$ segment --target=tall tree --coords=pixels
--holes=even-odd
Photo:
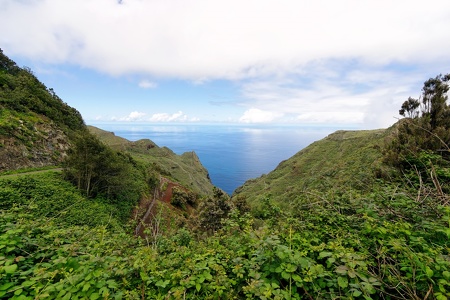
[[[402,116],[409,117],[398,124],[398,135],[387,148],[386,157],[388,162],[398,165],[402,165],[406,168],[410,167],[412,161],[416,160],[421,153],[434,153],[446,159],[450,156],[450,106],[447,104],[450,78],[450,74],[445,75],[439,75],[424,82],[421,95],[418,100],[410,97],[403,103],[399,112]]]
[[[104,180],[109,168],[107,166],[110,162],[112,155],[111,151],[94,136],[85,131],[76,137],[73,145],[68,154],[68,156],[65,162],[65,169],[64,169],[66,177],[77,185],[78,189],[82,190],[88,197],[92,196],[97,193],[101,185],[101,181]]]
[[[419,112],[418,109],[420,105],[420,104],[419,100],[409,97],[402,105],[400,111],[399,109],[399,114],[403,116],[405,116],[406,113],[408,118],[415,118],[419,116]]]

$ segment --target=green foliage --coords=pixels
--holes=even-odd
[[[419,100],[409,97],[408,100],[403,103],[399,112],[400,115],[405,116],[406,113],[409,118],[416,118],[419,116],[419,112],[418,109],[420,105],[420,104]]]
[[[144,240],[123,233],[119,226],[114,226],[105,209],[109,207],[114,218],[114,207],[97,199],[85,199],[56,173],[1,180],[0,198],[2,205],[0,220],[0,298],[104,298],[127,299],[147,298],[152,299],[343,299],[414,299],[450,297],[450,262],[448,258],[450,246],[450,208],[439,205],[433,195],[417,195],[416,188],[379,181],[376,189],[369,194],[362,195],[360,190],[311,190],[290,201],[290,210],[284,210],[269,196],[264,197],[258,217],[264,220],[254,220],[247,210],[244,198],[231,200],[221,190],[214,190],[214,197],[199,204],[200,220],[209,235],[203,235],[201,231],[194,232],[171,222],[165,204],[158,205],[163,213],[154,215],[154,223],[148,229],[156,234]],[[436,164],[436,156],[423,156]],[[87,227],[81,224],[97,219]]]
[[[0,173],[0,176],[9,175],[13,176],[15,174],[34,173],[44,172],[48,170],[59,170],[59,167],[57,166],[45,166],[43,167],[39,167],[25,168],[17,170],[10,170],[3,172]]]
[[[448,97],[450,74],[437,76],[426,81],[422,90],[421,101],[410,98],[403,104],[399,114],[404,115],[407,111],[409,118],[402,120],[396,125],[397,133],[386,146],[385,152],[385,161],[399,169],[408,180],[409,185],[418,191],[419,196],[425,194],[431,194],[436,199],[435,204],[449,204],[448,198],[450,174],[449,170],[450,164],[450,108],[447,103]]]
[[[75,226],[67,228],[56,227],[53,222],[28,217],[13,211],[3,211],[0,220],[0,256],[4,258],[1,264],[0,295],[6,298],[25,296],[33,298],[83,297],[89,298],[212,299],[307,299],[311,298],[330,299],[417,299],[450,297],[450,263],[448,259],[450,210],[444,209],[441,217],[425,229],[403,220],[388,221],[381,215],[369,216],[363,213],[357,216],[318,206],[308,210],[279,213],[277,224],[254,229],[248,226],[231,226],[237,219],[232,211],[224,221],[224,226],[209,237],[196,239],[194,234],[183,228],[173,235],[164,237],[157,248],[151,247],[128,235],[99,226],[90,228]],[[240,215],[247,220],[252,220],[249,215]]]
[[[186,209],[186,205],[188,205],[192,207],[197,207],[197,199],[195,194],[189,191],[182,189],[178,187],[174,186],[172,189],[172,196],[170,200],[171,204],[177,207],[185,210]]]
[[[387,161],[394,164],[398,163],[402,164],[408,157],[415,156],[422,151],[437,151],[442,155],[449,157],[450,131],[450,108],[447,103],[448,97],[450,74],[445,75],[440,75],[425,81],[422,91],[421,100],[410,98],[404,102],[399,112],[404,117],[406,111],[409,117],[398,124],[398,135],[388,147],[389,156]]]
[[[118,288],[123,283],[120,279],[132,274],[124,266],[128,259],[117,254],[122,253],[129,253],[128,249],[136,245],[131,239],[122,233],[110,233],[103,227],[91,228],[76,226],[68,228],[61,228],[46,219],[34,219],[25,214],[16,214],[12,212],[1,212],[0,225],[0,255],[2,259],[0,263],[0,298],[9,299],[69,299],[73,297],[95,299],[99,298],[122,297],[124,293]]]
[[[198,209],[199,211],[199,215],[198,219],[200,227],[204,230],[211,232],[215,231],[222,228],[222,222],[228,215],[232,208],[232,203],[229,196],[221,190],[217,188],[214,188],[214,193],[213,197],[206,198],[201,201]]]
[[[101,141],[115,150],[127,153],[133,157],[133,159],[145,168],[151,185],[155,188],[159,182],[159,176],[169,178],[173,181],[178,183],[194,193],[197,198],[207,195],[212,196],[213,186],[209,178],[208,172],[201,163],[195,152],[187,152],[179,156],[169,149],[165,147],[160,148],[153,142],[147,139],[140,140],[132,142],[114,135],[114,133],[105,131],[92,126],[88,126],[89,131],[101,140]]]
[[[49,89],[37,79],[30,69],[26,68],[20,68],[0,50],[0,108],[6,112],[7,111],[22,115],[22,120],[27,120],[31,118],[36,118],[37,115],[42,115],[56,123],[64,129],[74,131],[83,129],[85,126],[84,122],[79,112],[62,101],[55,93],[53,89]],[[15,120],[2,116],[3,121],[0,124],[0,135],[15,135],[12,126]]]
[[[115,227],[119,227],[118,219],[127,221],[128,215],[124,215],[122,208],[106,203],[101,198],[90,200],[85,198],[69,183],[61,178],[61,175],[57,173],[46,173],[29,176],[23,176],[15,178],[0,180],[0,209],[6,211],[12,209],[21,213],[26,213],[38,217],[45,217],[51,219],[57,224],[66,226],[71,225],[87,225],[91,226],[104,225]]]
[[[88,197],[95,197],[100,196],[105,197],[110,203],[122,204],[127,212],[137,203],[145,187],[145,177],[137,162],[129,155],[119,152],[115,152],[105,145],[94,136],[87,132],[82,133],[74,139],[74,143],[68,154],[64,164],[64,177],[71,181]]]
[[[290,210],[290,202],[311,190],[345,190],[354,189],[362,193],[369,192],[376,179],[375,175],[389,179],[393,168],[382,164],[383,157],[382,150],[385,139],[391,134],[391,130],[382,130],[352,131],[338,131],[321,140],[310,145],[287,160],[280,163],[277,168],[268,174],[249,181],[235,191],[233,198],[244,196],[253,210],[258,210],[261,205],[260,199],[263,195],[270,194],[274,202],[282,209]]]

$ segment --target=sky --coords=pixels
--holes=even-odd
[[[450,0],[314,0],[82,0],[0,0],[0,49],[21,67],[29,67],[41,81],[67,103],[79,110],[87,123],[116,122],[262,124],[290,124],[294,125],[351,127],[364,129],[385,128],[397,122],[399,106],[410,96],[419,98],[423,82],[432,77],[450,72]]]

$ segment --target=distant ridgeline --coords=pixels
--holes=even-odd
[[[19,67],[0,50],[0,172],[6,170],[59,164],[64,158],[69,146],[69,136],[74,132],[85,129],[85,125],[80,113],[62,101],[53,90],[48,88],[35,77],[30,69]]]

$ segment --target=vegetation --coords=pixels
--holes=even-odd
[[[61,177],[61,173],[55,172],[48,172],[25,176],[0,179],[0,207],[3,212],[9,211],[15,214],[23,214],[33,218],[44,218],[58,226],[84,225],[95,226],[102,225],[116,227],[128,220],[129,214],[123,215],[120,205],[119,206],[111,204],[102,198],[87,199],[72,185]]]
[[[42,167],[61,163],[70,143],[70,136],[75,132],[85,129],[85,124],[79,112],[62,101],[51,88],[47,87],[37,79],[29,68],[20,68],[0,50],[0,172],[24,168]]]
[[[372,131],[339,131],[311,145],[280,165],[271,173],[246,183],[232,198],[210,184],[204,184],[207,174],[194,153],[187,153],[180,156],[147,140],[129,142],[101,130],[90,128],[94,135],[82,130],[77,130],[62,173],[51,171],[14,177],[0,177],[0,299],[311,299],[448,299],[450,295],[450,230],[448,132],[450,123],[447,99],[449,75],[432,78],[425,83],[421,101],[409,97],[399,112],[408,117],[389,129]],[[4,57],[1,63],[3,75],[22,71]],[[134,205],[136,210],[147,200],[144,218],[131,213]],[[9,108],[8,114],[20,117],[33,112]],[[61,126],[73,126],[70,120]]]
[[[2,117],[2,123],[0,123],[0,134],[15,135],[14,129],[18,127],[14,122],[18,120],[31,122],[39,115],[45,116],[66,130],[79,130],[84,128],[84,122],[79,112],[62,101],[55,93],[52,89],[47,87],[37,79],[29,68],[20,68],[0,50],[0,107],[6,116]]]
[[[101,195],[112,201],[119,202],[129,202],[133,205],[137,203],[145,188],[145,174],[132,157],[121,152],[115,152],[104,144],[94,136],[87,132],[82,132],[75,138],[72,146],[64,163],[64,174],[67,179],[72,182],[88,197],[95,197]]]
[[[427,298],[447,299],[450,286],[450,263],[447,258],[450,214],[449,208],[439,208],[428,217],[421,215],[422,221],[407,219],[407,213],[400,214],[403,210],[416,212],[416,198],[387,189],[372,195],[368,202],[349,200],[350,195],[341,195],[339,203],[324,205],[315,200],[305,204],[309,209],[294,208],[291,212],[283,211],[269,199],[264,200],[265,211],[264,226],[254,227],[255,219],[232,208],[226,218],[222,219],[221,227],[206,237],[202,232],[183,228],[169,235],[157,235],[157,243],[148,243],[144,240],[135,238],[116,227],[108,228],[108,222],[87,227],[57,216],[37,216],[30,205],[17,204],[9,210],[2,210],[0,242],[1,272],[0,296],[11,299],[79,297],[83,298],[152,299],[169,298],[173,299],[246,298],[277,299],[310,299],[361,298],[422,299]],[[375,204],[383,201],[388,202],[393,214],[385,215]],[[9,195],[18,193],[10,188]],[[76,216],[83,218],[84,211]],[[90,207],[90,211],[99,211]]]
[[[370,191],[372,186],[377,183],[377,178],[384,177],[389,178],[394,169],[383,164],[382,146],[385,140],[392,135],[392,129],[382,130],[348,131],[338,131],[319,141],[311,144],[287,160],[280,163],[277,168],[268,174],[248,181],[235,191],[235,196],[245,197],[254,211],[261,207],[261,195],[269,196],[281,209],[288,209],[303,198],[309,198],[313,195],[322,195],[324,191],[340,193],[345,190],[353,190],[356,198]]]
[[[89,131],[105,144],[115,150],[130,154],[136,162],[144,167],[150,173],[157,177],[162,176],[180,184],[193,193],[198,196],[212,195],[213,186],[209,178],[208,172],[201,163],[195,152],[188,152],[181,155],[177,155],[172,151],[165,147],[158,147],[153,141],[146,139],[140,140],[135,142],[131,142],[123,138],[115,136],[114,133],[108,132],[92,126],[88,126]]]
[[[424,180],[430,180],[434,181],[438,180],[448,181],[448,160],[450,157],[450,108],[447,103],[448,97],[450,74],[444,76],[440,75],[425,82],[422,91],[422,96],[418,99],[410,98],[404,102],[399,113],[408,117],[398,124],[398,137],[392,141],[387,150],[386,157],[386,161],[391,164],[398,167],[405,172],[414,172]],[[440,168],[439,172],[432,172],[436,163]]]

